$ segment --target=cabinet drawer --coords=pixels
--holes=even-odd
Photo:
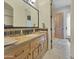
[[[15,57],[17,57],[22,54],[24,53],[24,49],[20,48],[13,51]]]
[[[26,45],[21,49],[24,49],[24,51],[29,51],[30,49],[30,45],[28,45],[30,44]]]
[[[15,50],[13,52],[15,57],[16,57],[24,53],[25,52],[29,52],[29,45],[21,45],[19,46],[13,49]]]
[[[15,59],[27,59],[31,58],[27,56],[29,56],[29,49],[28,49],[26,50],[25,50],[21,53],[16,56],[15,55]]]
[[[27,54],[29,53],[25,54],[27,53],[25,52],[21,54],[14,59],[27,59]]]
[[[39,46],[39,40],[37,39],[31,42],[31,49],[33,50],[37,47]]]
[[[6,57],[3,58],[5,59],[16,59],[13,57],[6,56]]]

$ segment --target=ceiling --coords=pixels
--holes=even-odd
[[[67,8],[70,7],[70,1],[72,0],[53,0],[54,7],[57,9]]]

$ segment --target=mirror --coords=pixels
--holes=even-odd
[[[9,4],[5,3],[4,4],[4,25],[7,26],[12,26],[13,24],[13,9]]]
[[[27,27],[38,27],[38,11],[31,7],[29,7],[24,11],[26,11],[27,19],[26,23]]]
[[[23,0],[15,0],[17,1],[13,0],[5,0],[4,7],[4,18],[5,16],[4,21],[5,24],[3,25],[7,26],[18,27],[38,27],[39,24],[38,23],[39,19],[38,16],[39,18],[38,11],[34,6]]]
[[[27,6],[25,12],[26,10],[27,19],[27,23],[26,21],[27,27],[38,27],[38,10],[26,1],[24,0],[23,0],[26,5]]]

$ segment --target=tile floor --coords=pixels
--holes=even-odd
[[[59,41],[55,41],[56,44],[54,44],[53,49],[48,50],[43,58],[44,59],[70,59],[69,56],[69,52],[68,45],[69,47],[68,43],[65,47],[65,45],[61,45],[61,47],[58,43]],[[67,41],[60,41],[60,44],[61,42],[64,43],[66,42],[67,44]],[[57,46],[57,44],[58,44],[58,45]],[[62,48],[62,49],[61,50],[61,48]],[[67,49],[66,50],[66,48],[67,48]]]

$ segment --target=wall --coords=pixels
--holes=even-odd
[[[40,2],[38,3],[39,5],[38,9],[39,7],[39,15],[40,21],[39,19],[40,24],[39,22],[40,28],[42,28],[42,23],[45,23],[46,26],[44,27],[48,28],[50,24],[49,25],[50,19],[50,1],[48,0],[41,0],[43,1],[39,0],[38,1]]]
[[[74,0],[71,0],[71,57],[74,59]]]
[[[50,0],[38,0],[38,4],[39,12],[39,27],[42,28],[43,28],[42,23],[46,24],[45,25],[45,29],[46,27],[48,29],[48,33],[49,37],[48,35],[49,43],[49,50],[50,48],[51,44],[50,46],[51,42],[50,44],[51,37],[50,33],[51,35],[50,28],[51,27],[50,24],[51,26],[50,21]]]

